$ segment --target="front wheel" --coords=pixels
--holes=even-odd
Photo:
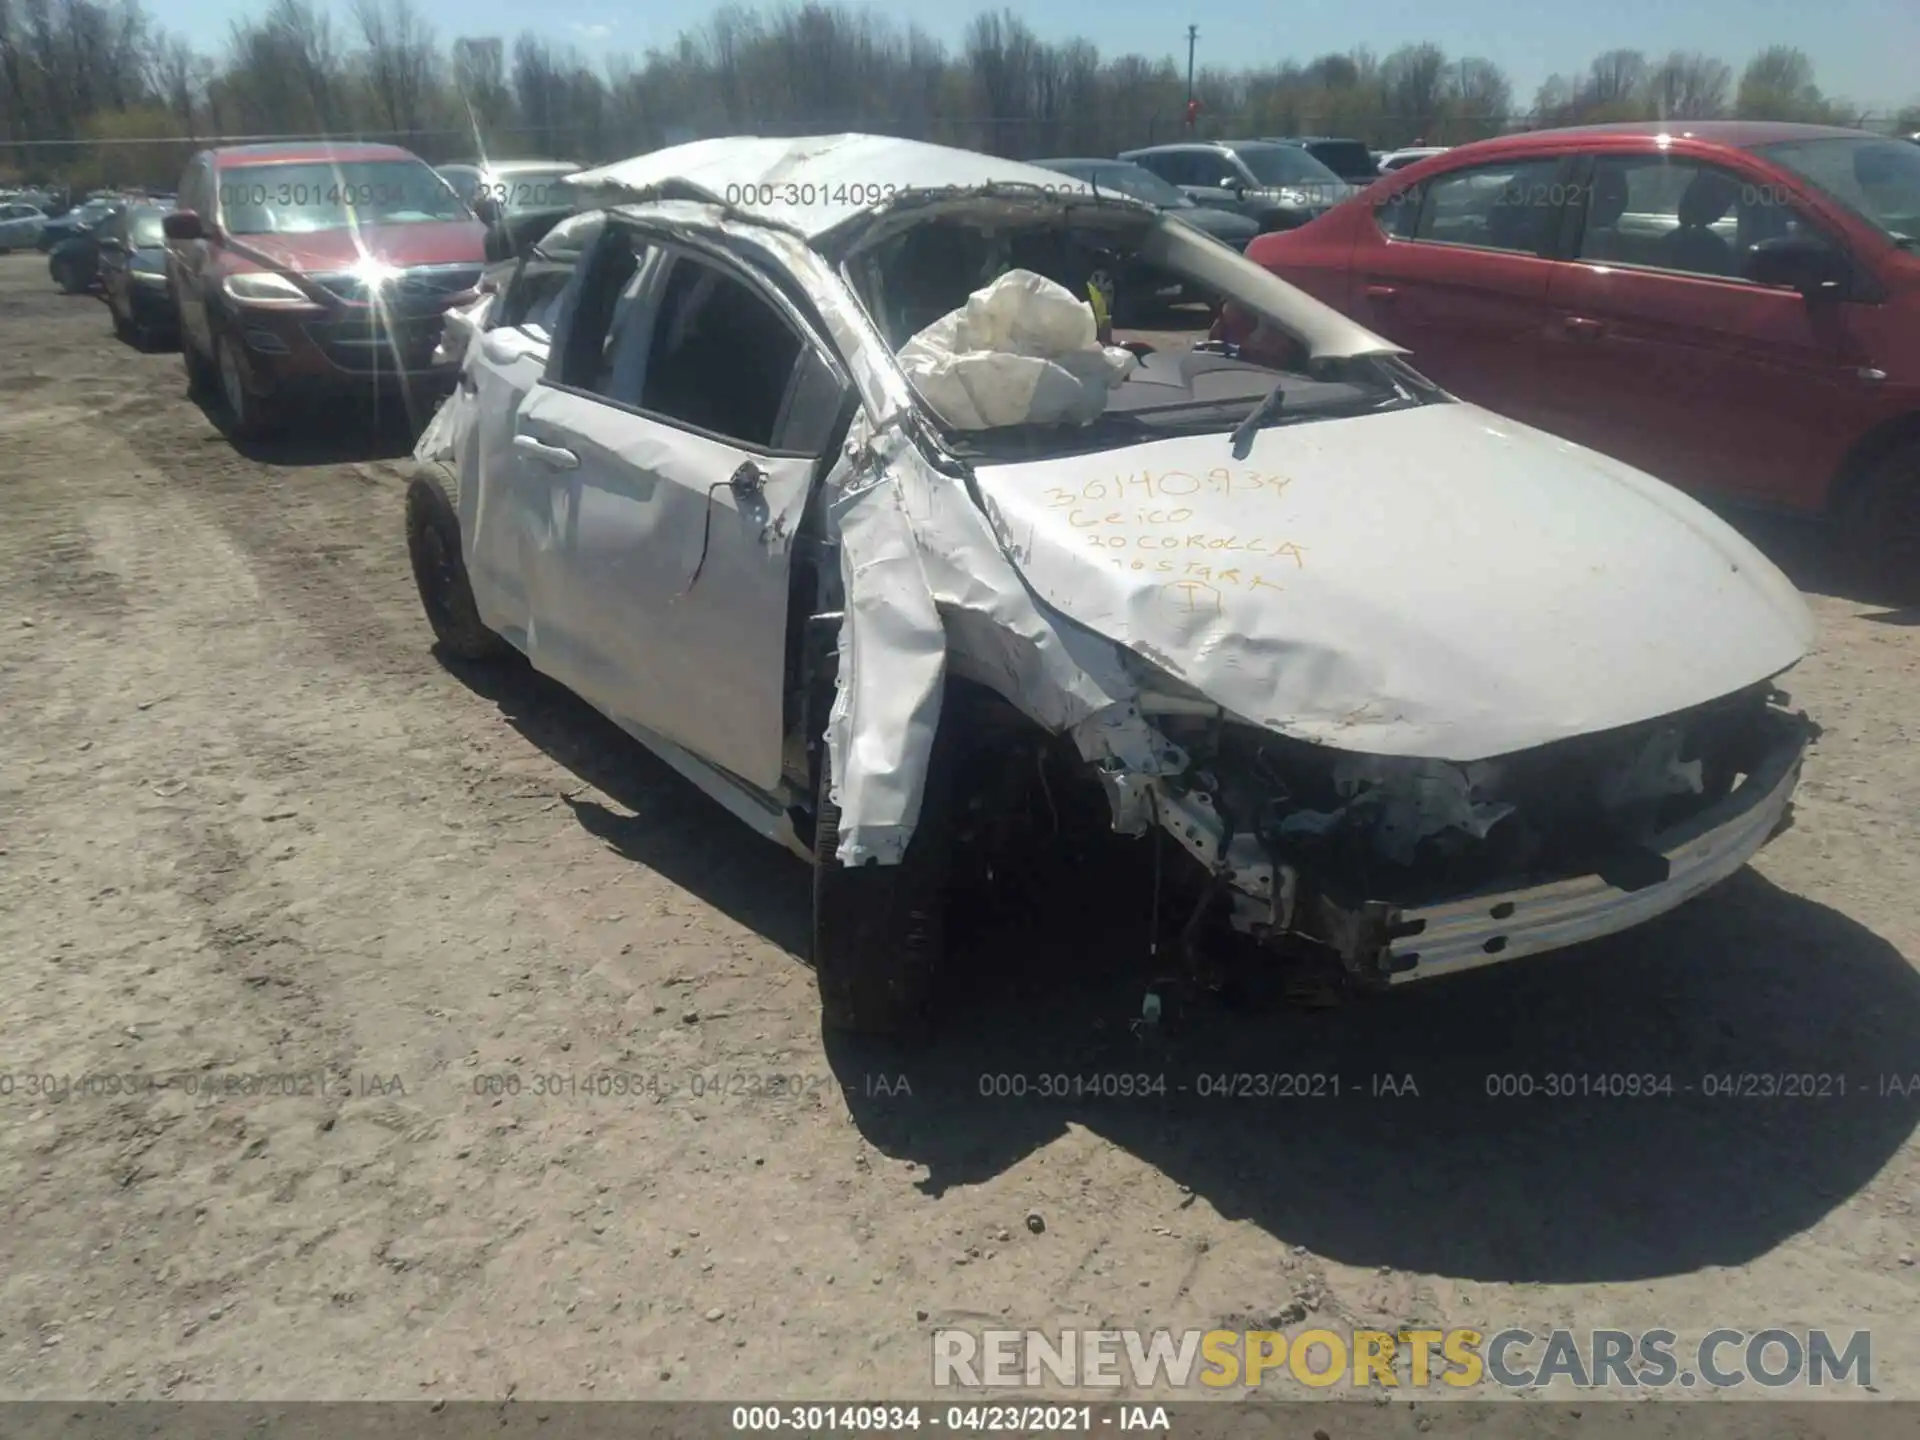
[[[827,746],[822,745],[814,837],[813,962],[825,1026],[842,1031],[903,1039],[919,1038],[930,1026],[934,984],[945,949],[945,904],[949,873],[952,783],[948,736],[935,738],[919,819],[904,858],[896,865],[845,866],[837,859],[842,811],[832,798],[833,779]]]
[[[1873,465],[1844,503],[1839,518],[1844,557],[1869,583],[1883,590],[1891,601],[1910,602],[1920,597],[1920,441],[1911,441],[1890,452]]]
[[[216,355],[221,397],[227,409],[231,434],[238,439],[255,439],[270,433],[277,428],[279,416],[269,402],[254,394],[247,388],[236,339],[222,330],[216,334]]]
[[[88,278],[77,262],[67,261],[58,264],[55,268],[55,279],[63,293],[73,295],[84,293],[89,288]]]

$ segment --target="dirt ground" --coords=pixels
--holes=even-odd
[[[1920,642],[1912,613],[1845,597],[1788,532],[1768,539],[1816,596],[1823,640],[1788,686],[1826,727],[1802,787],[1797,827],[1711,896],[1619,941],[1476,973],[1342,1012],[1205,1012],[1170,1034],[1140,1034],[1140,887],[1103,879],[971,942],[945,1038],[911,1057],[823,1043],[805,953],[808,876],[575,701],[521,668],[455,671],[435,659],[409,576],[401,530],[402,425],[329,424],[324,441],[237,450],[185,393],[179,357],[116,343],[100,302],[57,294],[38,255],[0,259],[0,973],[6,996],[0,1114],[0,1394],[10,1397],[930,1397],[934,1327],[1353,1325],[1871,1328],[1879,1393],[1920,1399],[1920,1097],[1879,1093],[1920,1077]],[[1668,1075],[1667,1099],[1490,1099],[1489,1074]],[[993,1098],[994,1076],[1164,1074],[1168,1093],[1137,1099]],[[1339,1099],[1201,1099],[1200,1072],[1337,1074]],[[1844,1098],[1706,1098],[1704,1077],[1785,1072],[1844,1076]],[[1418,1091],[1375,1098],[1375,1075]]]

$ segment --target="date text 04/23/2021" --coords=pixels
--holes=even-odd
[[[585,1071],[496,1069],[475,1072],[465,1084],[476,1097],[517,1098],[583,1103],[602,1101],[807,1101],[829,1096],[876,1098],[912,1098],[914,1088],[906,1073],[867,1072],[841,1077],[833,1074],[790,1071],[637,1071],[610,1069]]]
[[[813,1434],[897,1434],[929,1430],[960,1434],[1082,1434],[1100,1430],[1164,1433],[1169,1427],[1168,1414],[1163,1406],[1132,1404],[1073,1405],[1051,1404],[973,1404],[941,1406],[861,1404],[734,1405],[729,1419],[735,1434],[778,1432]]]

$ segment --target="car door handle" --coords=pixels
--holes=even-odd
[[[1365,295],[1367,299],[1377,302],[1389,302],[1397,298],[1398,292],[1396,287],[1384,284],[1367,284],[1365,288]]]
[[[1597,339],[1605,334],[1605,327],[1602,322],[1586,317],[1569,315],[1562,318],[1562,328],[1572,338],[1583,339]]]
[[[513,439],[513,448],[519,453],[555,469],[571,470],[579,466],[579,458],[577,453],[567,448],[548,445],[526,434],[516,434]]]

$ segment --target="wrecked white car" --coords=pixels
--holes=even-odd
[[[1189,941],[1367,991],[1565,946],[1650,920],[1731,875],[1783,825],[1813,727],[1773,686],[1813,640],[1808,609],[1778,569],[1712,513],[1651,477],[1443,394],[1386,343],[1169,215],[1014,162],[896,139],[843,137],[699,141],[574,177],[591,199],[448,329],[462,382],[420,439],[406,520],[426,614],[445,649],[466,658],[517,648],[750,824],[814,862],[814,957],[827,1024],[896,1032],[924,1022],[939,965],[947,882],[983,811],[1020,806],[1057,820],[1077,781],[1102,822],[1165,847],[1163,916]],[[1098,316],[1102,272],[1145,263],[1262,317],[1259,347],[1113,345]]]

